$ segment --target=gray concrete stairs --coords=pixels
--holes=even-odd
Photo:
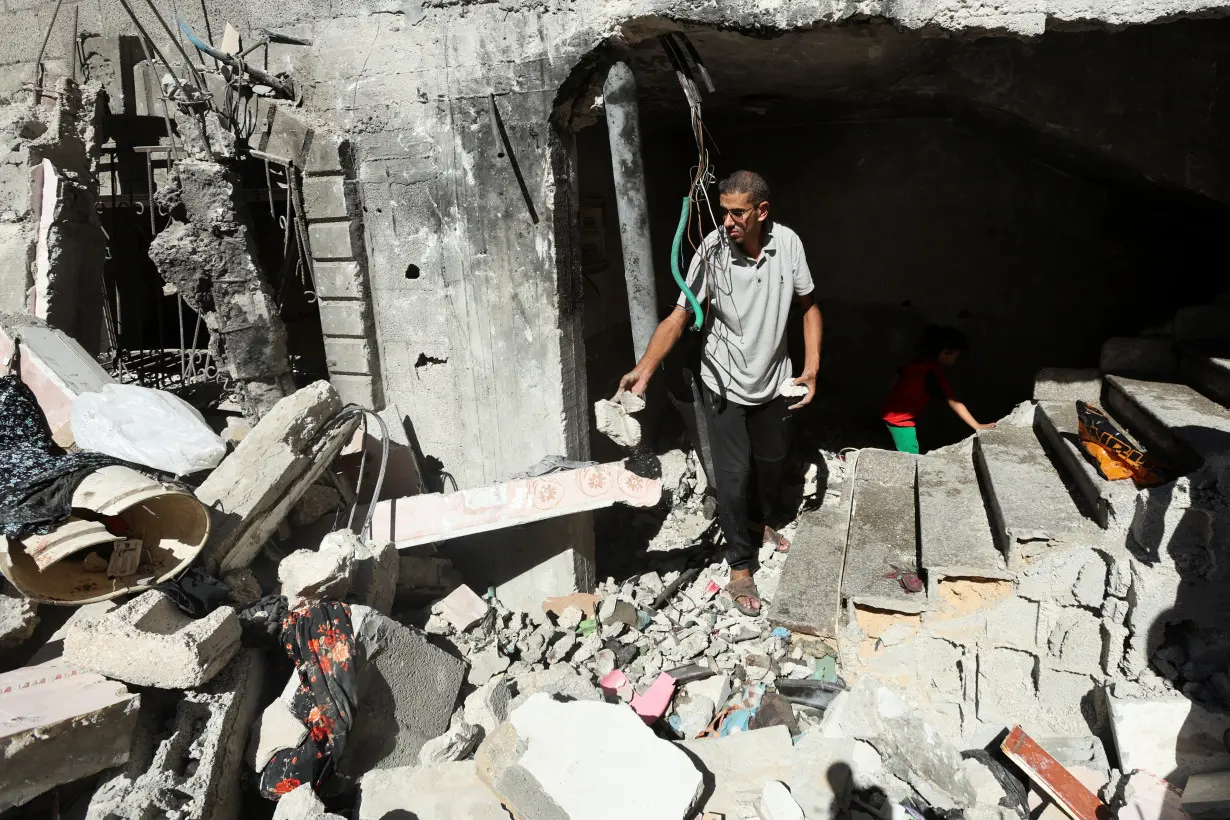
[[[884,577],[897,570],[918,574],[918,551],[915,489],[917,457],[908,454],[876,449],[864,449],[859,452],[852,477],[853,501],[841,589],[843,599],[864,607],[911,613],[921,612],[926,606],[926,594],[908,592],[898,580]]]
[[[836,642],[842,608],[841,588],[842,572],[846,558],[847,540],[854,481],[846,481],[839,500],[825,503],[817,510],[803,512],[780,576],[778,589],[768,608],[769,620],[775,625]]]
[[[1223,405],[1230,405],[1230,357],[1220,356],[1210,352],[1203,345],[1191,344],[1182,344],[1177,347],[1179,372],[1182,381],[1190,385],[1211,399]]]
[[[1136,489],[1131,482],[1106,480],[1086,456],[1079,439],[1078,422],[1075,400],[1059,402],[1039,402],[1036,408],[1035,428],[1040,438],[1048,445],[1070,482],[1084,499],[1093,520],[1102,528],[1107,528],[1114,517],[1130,516],[1135,503]],[[1087,400],[1101,408],[1100,398],[1096,395]],[[1127,435],[1125,428],[1112,415],[1111,420]]]
[[[917,464],[917,507],[920,560],[930,586],[943,577],[1011,578],[1003,556],[996,547],[973,459],[973,446],[957,445],[920,457]]]
[[[1038,552],[1066,543],[1076,544],[1085,528],[1085,517],[1075,503],[1073,495],[1034,432],[1034,413],[1030,412],[1023,418],[1009,417],[999,422],[996,429],[978,433],[975,459],[987,496],[993,533],[1010,569],[1016,569]]]
[[[1079,442],[1075,401],[1080,398],[1100,407],[1130,439],[1180,473],[1196,469],[1210,456],[1230,451],[1230,360],[1210,351],[1230,352],[1230,305],[1186,309],[1176,318],[1174,338],[1110,339],[1103,348],[1099,370],[1040,370],[1034,405],[1021,407],[992,430],[979,432],[973,439],[920,457],[874,449],[860,450],[840,499],[803,516],[768,615],[773,624],[835,640],[845,605],[916,614],[938,600],[935,584],[945,578],[1013,579],[1015,571],[1042,552],[1090,543],[1099,529],[1131,521],[1138,491],[1130,481],[1106,481],[1086,456]],[[895,568],[919,573],[927,582],[929,594],[908,592],[887,575]]]
[[[1146,381],[1111,375],[1104,380],[1104,401],[1107,409],[1129,429],[1145,445],[1145,449],[1182,472],[1196,469],[1209,456],[1230,450],[1230,411],[1185,384]]]

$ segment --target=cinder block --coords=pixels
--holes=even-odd
[[[380,403],[379,399],[381,395],[376,382],[372,376],[354,375],[339,375],[331,377],[330,382],[344,404],[355,404],[368,409],[377,409]]]
[[[263,149],[267,153],[292,160],[297,167],[304,167],[307,150],[313,136],[313,129],[282,107],[276,107],[273,112],[269,127],[269,136]]]
[[[185,614],[163,593],[150,590],[119,608],[97,618],[81,620],[65,636],[65,657],[73,664],[131,684],[172,689],[197,687],[211,679],[233,658],[239,647],[240,627],[233,609],[225,606],[196,621]]]
[[[349,260],[358,258],[358,225],[354,219],[349,221],[308,224],[309,242],[313,259],[322,260]]]
[[[365,294],[363,272],[359,262],[355,261],[343,262],[318,262],[313,267],[317,295],[321,299],[362,299]]]
[[[346,142],[332,135],[318,130],[314,133],[312,142],[308,150],[304,167],[305,173],[309,175],[320,174],[343,174],[345,170],[344,155],[346,148]]]
[[[265,652],[256,650],[242,650],[213,681],[201,688],[184,691],[169,716],[166,697],[156,700],[149,694],[150,706],[141,710],[129,763],[101,781],[89,802],[86,817],[90,820],[101,818],[174,817],[184,820],[221,820],[241,817],[243,758],[249,730],[260,709]]]
[[[350,215],[347,186],[343,177],[339,175],[306,177],[303,180],[303,193],[306,216],[309,221],[344,218]]]
[[[319,306],[322,334],[327,337],[366,337],[368,326],[368,311],[366,302],[355,300],[320,300]]]
[[[341,338],[325,337],[324,341],[327,367],[331,375],[347,374],[352,375],[371,375],[371,347],[368,340],[359,338]]]
[[[357,695],[363,707],[359,711],[339,767],[341,775],[356,776],[369,771],[416,764],[423,744],[447,731],[466,671],[466,664],[431,644],[420,630],[407,627],[362,605],[352,605],[351,619],[360,655],[365,661],[358,666]]]

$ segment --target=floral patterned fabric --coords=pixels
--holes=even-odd
[[[72,494],[86,476],[102,467],[124,463],[109,456],[92,452],[67,453],[53,442],[51,431],[33,393],[21,380],[18,369],[14,366],[14,372],[0,377],[0,533],[15,540],[33,533],[46,533],[70,515]]]
[[[343,751],[346,739],[355,717],[356,702],[355,675],[355,646],[349,606],[339,601],[306,602],[288,612],[282,620],[281,639],[285,650],[295,663],[300,684],[294,695],[290,709],[309,731],[299,747],[277,752],[261,772],[260,791],[266,798],[276,800],[304,783],[310,783],[315,790],[333,771]]]

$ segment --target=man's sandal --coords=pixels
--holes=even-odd
[[[749,528],[754,536],[758,531],[762,533],[762,544],[773,544],[777,552],[785,553],[789,551],[791,544],[790,540],[772,528],[767,525],[751,525]]]
[[[747,577],[745,578],[733,579],[728,582],[726,590],[733,604],[740,613],[750,617],[755,617],[761,614],[762,602],[753,578]],[[740,603],[740,599],[755,601],[755,606]]]

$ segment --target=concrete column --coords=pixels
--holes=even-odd
[[[635,77],[627,62],[616,62],[610,69],[604,83],[604,103],[609,136],[625,274],[635,355],[639,359],[644,353],[660,317],[656,295],[649,216],[646,191]]]

